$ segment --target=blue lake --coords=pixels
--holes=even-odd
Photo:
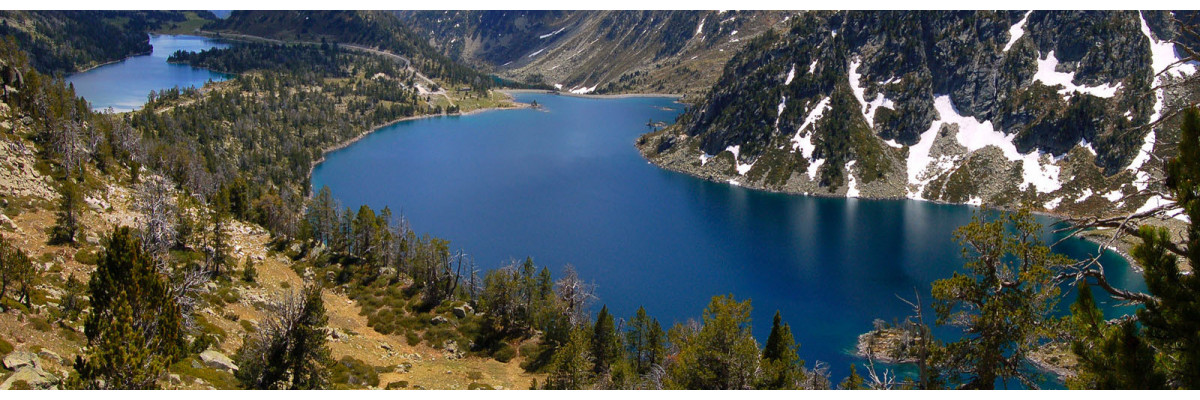
[[[557,274],[570,262],[586,280],[595,281],[600,302],[627,319],[641,305],[667,325],[698,317],[713,295],[732,294],[738,299],[752,299],[755,336],[764,343],[776,309],[791,326],[809,368],[818,360],[830,363],[835,383],[847,374],[857,336],[871,329],[873,319],[899,320],[912,312],[896,295],[911,299],[915,289],[928,304],[931,283],[962,268],[961,248],[952,239],[952,231],[969,222],[977,208],[903,200],[889,201],[811,197],[770,193],[702,180],[652,166],[638,154],[633,141],[647,131],[646,120],[671,121],[684,107],[664,98],[587,99],[540,94],[517,94],[519,102],[537,101],[545,110],[524,109],[406,121],[385,128],[330,156],[312,172],[313,188],[327,185],[344,205],[388,206],[409,218],[415,230],[451,240],[453,248],[463,248],[483,268],[498,268],[511,258],[531,257]],[[1135,289],[1145,286],[1120,257],[1109,252],[1104,260],[1116,283]],[[1096,251],[1096,245],[1073,239],[1057,249],[1076,258]],[[1110,307],[1107,297],[1097,295],[1110,316],[1123,311]]]
[[[153,47],[151,54],[131,57],[121,61],[99,67],[67,77],[66,81],[73,85],[78,95],[88,100],[93,110],[106,110],[110,108],[117,112],[133,111],[144,105],[150,92],[177,87],[200,87],[209,81],[219,81],[227,79],[228,75],[190,66],[167,63],[168,57],[178,50],[195,51],[228,47],[228,44],[204,37],[180,35],[151,35],[150,42]]]

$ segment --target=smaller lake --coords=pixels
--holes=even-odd
[[[228,79],[229,75],[184,65],[171,64],[167,62],[168,57],[178,50],[199,51],[215,48],[227,48],[228,44],[205,37],[181,35],[151,35],[150,42],[153,47],[151,54],[135,56],[120,61],[68,76],[66,82],[73,85],[77,95],[83,97],[90,103],[93,110],[102,111],[110,108],[117,112],[133,111],[144,105],[150,92],[175,87],[200,87],[209,81],[220,81]]]

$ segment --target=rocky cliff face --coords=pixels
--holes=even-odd
[[[751,39],[774,27],[783,27],[794,12],[770,11],[746,12],[694,11],[407,11],[398,13],[401,19],[449,56],[518,81],[557,87],[564,91],[583,93],[657,92],[684,93],[701,93],[720,77],[720,67]]]
[[[1178,19],[1166,12],[1010,12],[817,12],[793,17],[785,31],[761,35],[730,60],[713,89],[672,128],[641,138],[640,147],[654,161],[669,168],[764,189],[840,196],[895,197],[996,205],[1029,204],[1059,212],[1119,204],[1135,208],[1145,203],[1121,198],[1145,183],[1153,154],[1169,150],[1153,145],[1156,133],[1146,126],[1165,106],[1185,94],[1152,89],[1164,82],[1195,71],[1195,64],[1174,65],[1167,74],[1154,75],[1180,58],[1170,41],[1178,36]],[[1169,123],[1156,130],[1167,132]]]

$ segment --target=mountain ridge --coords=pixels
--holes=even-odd
[[[1134,181],[1146,181],[1147,162],[1168,150],[1146,145],[1150,122],[1156,119],[1164,103],[1145,101],[1151,89],[1178,72],[1195,73],[1194,64],[1178,65],[1169,76],[1154,76],[1154,68],[1177,54],[1165,54],[1159,36],[1173,38],[1170,14],[1126,12],[847,12],[843,13],[807,13],[795,19],[786,32],[762,35],[731,59],[717,85],[673,127],[640,138],[638,147],[655,164],[706,178],[775,191],[855,197],[908,198],[959,203],[1013,206],[1032,203],[1048,211],[1092,210],[1104,206],[1096,198],[1136,210],[1142,201],[1120,201],[1143,187]],[[1106,32],[1093,42],[1055,39],[1080,36],[1079,32]],[[1167,93],[1169,102],[1190,94]]]

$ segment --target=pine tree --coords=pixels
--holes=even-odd
[[[253,337],[249,337],[234,357],[240,368],[234,375],[245,389],[323,389],[329,385],[329,367],[333,362],[326,340],[327,333],[325,329],[327,318],[319,286],[307,286],[301,296],[288,298],[281,304],[276,305],[275,313]]]
[[[156,381],[159,375],[165,372],[169,358],[155,352],[152,348],[136,345],[146,340],[136,330],[132,309],[124,291],[120,291],[111,302],[112,311],[109,318],[98,322],[97,329],[104,332],[87,350],[88,359],[77,356],[75,363],[76,374],[72,376],[67,386],[73,389],[139,390],[158,389]]]
[[[946,345],[945,369],[947,376],[960,381],[963,388],[992,389],[998,380],[1016,379],[1027,385],[1033,385],[1038,374],[1025,360],[1043,338],[1053,334],[1050,316],[1058,300],[1059,288],[1054,282],[1053,267],[1070,264],[1065,257],[1054,253],[1037,239],[1041,229],[1026,209],[989,222],[977,214],[971,223],[958,229],[954,235],[963,246],[966,273],[955,272],[952,278],[938,280],[933,283],[934,309],[938,325],[947,324],[960,327],[964,332],[963,339]]]
[[[210,222],[209,224],[207,258],[208,270],[215,276],[221,276],[222,268],[231,264],[230,239],[226,229],[230,218],[229,211],[229,200],[226,191],[221,191],[214,199],[209,215]]]
[[[1138,326],[1132,321],[1126,320],[1112,326],[1108,325],[1095,303],[1089,286],[1085,282],[1079,286],[1078,299],[1071,307],[1070,325],[1076,338],[1071,345],[1072,352],[1077,356],[1078,362],[1074,375],[1066,380],[1067,386],[1072,389],[1095,390],[1134,389],[1166,389],[1166,378],[1155,366],[1155,351],[1141,339],[1138,333]]]
[[[658,321],[649,317],[643,307],[639,307],[634,317],[630,319],[628,331],[626,333],[626,343],[631,363],[636,374],[643,375],[649,373],[654,365],[662,365],[665,354],[665,335],[658,323]]]
[[[1186,243],[1180,245],[1172,241],[1172,234],[1163,228],[1146,225],[1139,226],[1136,235],[1141,241],[1130,251],[1134,260],[1144,268],[1143,275],[1149,293],[1139,295],[1144,307],[1137,311],[1138,324],[1123,322],[1116,326],[1093,329],[1091,333],[1078,335],[1075,347],[1082,356],[1080,376],[1073,382],[1076,387],[1109,387],[1127,389],[1158,386],[1163,376],[1169,388],[1200,389],[1200,324],[1200,277],[1193,273],[1185,274],[1179,267],[1179,256],[1183,256],[1191,266],[1200,265],[1200,226],[1194,222],[1200,220],[1200,109],[1192,107],[1184,112],[1177,157],[1166,162],[1166,191],[1162,196],[1174,199],[1191,221],[1186,228]],[[1076,324],[1085,327],[1091,325],[1100,326],[1099,317],[1086,305],[1078,307],[1073,318],[1087,323]],[[1148,352],[1153,349],[1154,362],[1147,360]]]
[[[1156,297],[1157,301],[1149,302],[1137,314],[1144,327],[1146,340],[1158,350],[1158,360],[1173,387],[1183,389],[1200,389],[1200,275],[1193,273],[1185,274],[1179,269],[1177,257],[1166,250],[1171,242],[1167,229],[1142,226],[1137,234],[1143,242],[1133,248],[1132,255],[1144,268],[1144,276],[1148,290]],[[1200,204],[1200,109],[1191,108],[1186,111],[1182,125],[1178,156],[1167,163],[1167,188],[1173,192],[1178,205],[1182,207],[1192,223],[1187,225],[1186,258],[1193,267],[1200,265]]]
[[[248,255],[245,259],[242,274],[242,281],[249,283],[255,283],[257,279],[257,271],[255,267],[253,259]]]
[[[15,246],[8,239],[0,238],[0,308],[10,286],[15,287],[18,294],[17,300],[26,306],[30,307],[30,293],[36,285],[37,273],[27,254],[21,249]]]
[[[60,191],[59,205],[56,217],[56,223],[51,232],[51,242],[55,244],[75,244],[77,235],[80,229],[80,221],[84,205],[82,189],[72,179],[68,178],[63,181]]]
[[[577,328],[571,331],[569,340],[555,352],[550,365],[551,371],[545,382],[545,389],[572,390],[586,389],[592,383],[592,372],[594,368],[593,358],[590,352],[591,345],[590,340],[592,334],[585,329]]]
[[[850,369],[850,373],[838,386],[839,389],[846,390],[860,390],[867,389],[864,379],[857,373],[855,365],[851,364]]]
[[[714,296],[702,316],[703,324],[695,334],[686,335],[680,334],[672,335],[672,341],[679,349],[676,359],[667,369],[667,387],[674,389],[685,389],[689,390],[706,389],[726,390],[751,388],[755,382],[760,356],[759,348],[751,333],[750,322],[751,306],[749,300],[739,303],[729,296]]]
[[[156,270],[153,260],[141,247],[141,242],[127,226],[115,229],[89,283],[89,289],[92,311],[85,320],[85,333],[89,345],[86,359],[77,357],[76,368],[79,373],[77,381],[80,387],[129,388],[134,389],[147,388],[166,366],[182,357],[186,346],[181,329],[181,316],[179,307],[169,293],[166,281]]]
[[[797,389],[798,383],[804,381],[803,361],[799,359],[798,352],[799,347],[795,342],[789,324],[782,323],[781,314],[777,311],[774,317],[772,328],[762,354],[762,375],[758,384],[758,389]]]
[[[613,317],[608,311],[606,306],[603,306],[597,317],[593,330],[592,345],[592,353],[595,359],[594,371],[599,375],[610,372],[614,364],[619,362],[622,355],[620,338],[617,333]]]

